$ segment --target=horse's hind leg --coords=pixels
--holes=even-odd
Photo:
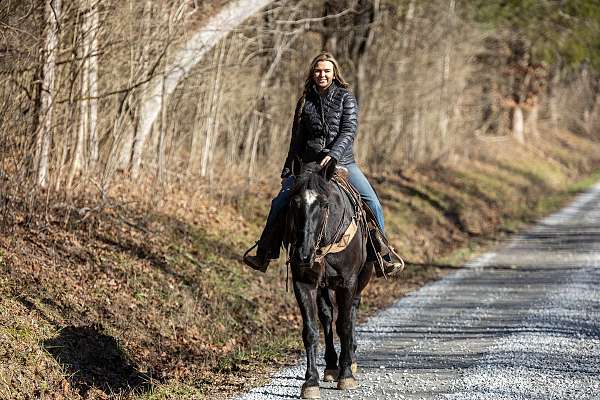
[[[333,322],[333,306],[331,302],[330,293],[328,289],[325,288],[320,290],[320,295],[317,300],[318,302],[318,315],[324,332],[325,342],[325,361],[326,365],[324,373],[323,380],[327,382],[331,382],[337,380],[338,371],[338,367],[337,363],[338,359],[334,344],[334,339],[332,326]]]
[[[358,278],[357,288],[353,298],[351,315],[353,344],[352,351],[352,371],[355,375],[358,369],[358,365],[356,355],[357,346],[356,327],[357,323],[356,321],[357,317],[357,313],[361,302],[361,294],[362,292],[369,282],[372,276],[373,272],[373,266],[365,266],[361,271]]]
[[[340,338],[341,349],[339,363],[338,389],[344,390],[357,388],[358,384],[353,375],[351,366],[352,362],[352,357],[354,346],[354,340],[352,322],[352,311],[354,295],[354,291],[347,288],[338,288],[336,291],[336,299],[338,307],[338,315],[336,324],[337,332]]]
[[[308,399],[316,399],[320,398],[319,383],[319,376],[316,363],[317,351],[319,335],[317,319],[317,289],[312,285],[296,281],[294,284],[294,293],[301,311],[303,322],[303,327],[302,336],[305,348],[307,359],[307,368],[305,376],[305,382],[302,386],[301,393],[301,398]]]

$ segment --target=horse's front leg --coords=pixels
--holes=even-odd
[[[338,389],[346,390],[347,389],[354,389],[358,387],[358,383],[353,375],[352,366],[352,356],[354,348],[353,322],[352,311],[354,296],[354,290],[346,288],[338,288],[336,291],[336,299],[338,307],[338,315],[336,325],[337,332],[340,338],[340,345],[341,349],[339,363]]]
[[[318,296],[318,315],[324,332],[325,342],[325,363],[326,363],[323,380],[327,382],[332,382],[337,380],[338,372],[338,367],[337,363],[338,359],[334,344],[334,338],[332,326],[333,322],[333,307],[330,296],[329,289],[324,288],[320,290],[320,296]]]
[[[353,374],[357,374],[356,373],[358,369],[357,356],[356,358],[357,342],[356,329],[357,321],[356,323],[357,317],[357,312],[361,302],[361,293],[356,293],[353,299],[351,314],[351,318],[352,332],[351,334],[353,339],[353,343],[351,357],[352,362],[351,367]]]
[[[302,336],[307,358],[307,368],[305,376],[305,382],[302,387],[301,392],[301,398],[308,399],[315,399],[320,398],[319,381],[319,376],[317,368],[317,352],[319,335],[317,319],[317,288],[313,285],[295,281],[294,284],[294,291],[301,313],[303,320],[303,325]]]

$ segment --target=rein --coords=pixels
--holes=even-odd
[[[313,254],[316,254],[319,250],[320,252],[320,248],[321,240],[322,242],[324,236],[325,230],[326,229],[329,217],[329,206],[327,206],[325,211],[325,215],[323,223],[318,237],[316,241],[315,246],[313,250]]]
[[[312,253],[313,255],[317,255],[312,262],[320,263],[324,257],[329,252],[321,252],[326,247],[320,247],[321,243],[323,239],[328,222],[329,218],[329,207],[327,206],[324,219]],[[289,266],[291,262],[291,255],[293,248],[290,243],[287,249],[287,255],[286,265]],[[336,237],[339,230],[339,225],[338,228],[334,237]],[[337,243],[333,243],[327,246],[331,247]]]

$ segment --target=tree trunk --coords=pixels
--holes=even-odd
[[[201,145],[202,133],[204,130],[204,120],[205,122],[204,108],[207,102],[206,100],[207,96],[207,91],[202,85],[200,74],[199,77],[195,83],[198,88],[199,97],[196,105],[194,118],[193,120],[191,136],[191,142],[187,172],[190,174],[194,174],[198,172],[199,168],[202,144]]]
[[[549,104],[549,108],[550,120],[552,124],[554,130],[557,131],[559,127],[559,117],[557,101],[557,92],[560,82],[560,76],[558,67],[553,67],[550,72],[550,76],[548,80],[547,95]]]
[[[522,106],[526,102],[529,92],[529,88],[532,77],[530,71],[531,61],[529,51],[531,47],[529,43],[522,37],[517,35],[515,30],[515,36],[509,40],[510,54],[507,64],[511,67],[512,73],[510,74],[511,84],[511,98],[514,105],[511,110],[511,130],[513,135],[520,143],[524,143],[525,139],[524,132],[525,126]]]
[[[420,156],[421,141],[420,128],[420,123],[421,117],[419,108],[415,108],[413,116],[411,123],[411,143],[408,149],[407,159],[414,161],[418,160]]]
[[[365,96],[365,88],[369,86],[367,73],[369,66],[368,51],[374,39],[375,33],[374,26],[379,17],[379,10],[380,4],[379,0],[358,0],[359,13],[354,19],[354,26],[360,30],[355,33],[353,39],[352,54],[353,61],[356,67],[355,95],[359,104]]]
[[[54,152],[57,156],[55,177],[56,175],[54,191],[59,192],[62,183],[63,169],[69,164],[68,159],[69,149],[72,147],[73,141],[77,141],[77,136],[79,128],[76,122],[77,110],[78,108],[76,104],[79,94],[77,90],[79,81],[79,65],[77,61],[78,55],[78,43],[77,38],[79,33],[76,28],[71,45],[71,58],[69,62],[69,87],[65,90],[69,95],[67,111],[66,129],[62,129],[63,135],[57,135],[54,139]],[[70,169],[67,173],[67,192],[70,190],[72,178]]]
[[[72,48],[69,73],[70,79],[68,114],[68,131],[72,131],[71,138],[67,135],[63,135],[62,148],[58,165],[56,184],[55,190],[58,191],[60,186],[63,165],[67,165],[67,158],[68,150],[72,145],[72,141],[76,142],[75,149],[70,152],[71,158],[65,185],[67,193],[70,193],[73,181],[76,173],[79,169],[83,156],[84,139],[83,135],[82,124],[87,116],[81,109],[79,115],[81,120],[79,126],[76,121],[77,111],[77,106],[75,97],[83,94],[83,83],[78,73],[80,69],[77,60],[79,56],[79,42],[75,39],[71,45]],[[77,38],[80,32],[76,32],[74,36]],[[85,24],[82,27],[85,33]],[[80,9],[84,10],[85,6]],[[77,89],[81,89],[78,93]],[[57,144],[55,139],[55,146]]]
[[[141,165],[141,161],[144,145],[151,132],[151,125],[146,128],[143,124],[142,117],[138,115],[138,119],[130,142],[126,145],[130,150],[128,157],[130,171],[132,178],[137,179]],[[138,68],[137,73],[144,74],[147,70],[149,60],[150,46],[150,40],[152,25],[152,0],[146,0],[142,13],[144,22],[144,32],[141,47],[139,51],[139,56],[142,61],[142,65]],[[156,110],[157,114],[162,110],[162,100],[165,90],[165,79],[164,75],[159,84],[155,85],[152,95],[151,93],[152,101],[157,102],[157,106]],[[148,99],[149,94],[142,91],[136,91],[136,99],[139,98],[140,102],[140,109]],[[136,50],[131,51],[136,52]]]
[[[247,177],[254,177],[258,150],[259,138],[263,130],[264,118],[262,114],[265,110],[265,101],[264,94],[277,71],[282,60],[284,53],[288,50],[298,37],[297,35],[288,36],[287,39],[282,35],[278,35],[276,42],[274,44],[275,55],[268,68],[262,77],[256,97],[255,105],[252,109],[251,120],[249,131],[249,135],[246,141],[246,151],[244,161],[248,163]]]
[[[333,54],[337,54],[337,37],[335,32],[339,30],[339,19],[327,19],[323,20],[323,28],[321,36],[321,48]],[[333,15],[340,12],[341,5],[339,0],[325,0],[323,6],[323,16]]]
[[[352,67],[352,73],[354,93],[359,103],[363,100],[363,93],[368,86],[367,79],[367,73],[369,69],[368,51],[374,39],[375,33],[374,24],[379,18],[380,0],[355,0],[351,2],[342,0],[327,0],[324,4],[323,15],[328,16],[342,13],[351,10],[352,12],[341,17],[324,20],[321,37],[322,48],[334,54],[345,55],[348,59],[346,63]]]
[[[218,123],[221,93],[221,84],[222,66],[225,50],[224,42],[221,42],[220,46],[215,52],[215,61],[213,64],[216,68],[210,104],[210,111],[207,119],[205,135],[205,142],[202,155],[200,175],[204,177],[208,175],[210,160],[212,159],[212,155],[214,144],[213,138],[216,134],[216,129],[218,129]]]
[[[413,29],[413,24],[415,13],[415,0],[410,0],[407,10],[405,20],[402,38],[402,47],[405,52],[410,47],[414,40],[416,30]]]
[[[519,104],[515,104],[515,105],[512,109],[511,124],[511,128],[513,136],[517,139],[518,142],[523,143],[525,142],[524,135],[524,120],[522,108]]]
[[[535,99],[534,97],[533,102],[527,115],[526,124],[527,130],[531,135],[535,137],[539,137],[538,123],[539,115],[539,105],[536,97]]]
[[[403,116],[405,120],[403,124],[406,128],[404,136],[404,144],[403,149],[404,155],[403,159],[409,161],[414,161],[416,158],[416,153],[418,145],[418,131],[419,109],[414,106],[418,97],[418,93],[419,87],[415,87],[412,91],[410,87],[416,80],[415,75],[416,71],[407,62],[413,58],[411,51],[417,32],[416,25],[414,22],[417,11],[416,0],[410,0],[406,10],[403,26],[398,29],[401,33],[401,57],[403,62],[400,65],[400,69],[397,80],[401,83],[399,90],[402,92],[404,97],[403,102],[406,106],[406,110]]]
[[[82,99],[80,103],[80,120],[75,150],[72,156],[72,162],[66,187],[70,187],[73,178],[84,166],[85,161],[84,154],[84,150],[89,129],[89,76],[90,72],[88,59],[90,52],[90,43],[89,39],[91,23],[90,18],[86,11],[89,5],[89,0],[82,1],[82,29],[84,37],[83,42],[83,50],[82,59],[83,57],[82,70],[81,91]]]
[[[137,31],[140,22],[132,20],[130,25],[129,32],[131,43],[139,43],[139,46],[132,44],[129,50],[129,74],[129,85],[136,81],[140,75],[143,75],[147,69],[149,49],[151,41],[152,5],[152,0],[146,0],[142,10],[143,34],[139,35]],[[132,163],[133,145],[139,122],[139,118],[134,114],[134,110],[138,101],[141,96],[141,92],[137,89],[135,89],[125,95],[126,102],[121,101],[118,108],[117,119],[124,119],[126,114],[132,120],[132,124],[124,124],[122,120],[112,128],[119,126],[125,130],[121,132],[117,132],[121,139],[114,142],[114,144],[120,146],[118,160],[118,165],[117,169],[124,172],[129,171]],[[129,0],[130,13],[135,13],[134,0]]]
[[[447,29],[446,34],[447,36],[444,47],[444,53],[442,57],[441,64],[440,100],[439,122],[440,136],[441,141],[440,145],[440,149],[448,148],[448,137],[449,115],[450,112],[448,90],[448,82],[450,75],[450,64],[452,44],[452,39],[451,34],[454,23],[455,7],[455,0],[449,0],[447,22]]]
[[[61,6],[61,0],[47,0],[46,7],[47,31],[45,49],[45,60],[42,75],[43,82],[42,83],[41,106],[42,110],[41,118],[43,118],[39,125],[41,130],[38,136],[37,145],[37,184],[41,187],[45,188],[48,184],[49,174],[49,162],[50,148],[52,140],[52,113],[55,87],[56,58],[59,40],[59,26],[58,22],[60,18]]]
[[[177,52],[173,57],[174,62],[167,67],[169,73],[165,80],[165,97],[169,96],[175,89],[177,85],[216,43],[225,36],[235,27],[273,0],[237,0],[229,3],[220,11],[209,19],[207,23],[200,27],[195,34],[190,37]],[[161,94],[162,82],[149,84],[140,108],[140,124],[134,141],[131,168],[131,176],[135,179],[139,174],[143,150],[151,128],[161,108],[162,98]]]
[[[91,22],[89,43],[88,70],[89,113],[89,154],[89,168],[93,171],[99,159],[98,120],[98,59],[97,55],[98,49],[98,37],[100,28],[99,15],[99,9],[93,8],[93,0],[89,0],[89,9]]]
[[[159,121],[158,133],[157,156],[157,176],[160,183],[164,183],[166,174],[165,171],[166,166],[165,153],[165,139],[167,127],[167,111],[168,105],[165,100],[162,102],[161,117]],[[162,95],[164,96],[164,86]]]
[[[94,167],[98,159],[97,120],[97,84],[97,60],[95,55],[97,47],[98,11],[93,8],[93,0],[84,0],[81,5],[82,15],[82,28],[83,35],[82,56],[83,60],[81,68],[82,74],[81,84],[80,121],[78,129],[75,149],[72,155],[72,160],[66,184],[67,190],[71,188],[74,177],[81,171]]]

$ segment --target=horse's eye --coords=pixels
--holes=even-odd
[[[319,204],[321,208],[327,208],[329,204],[326,197],[322,196],[319,196],[318,201],[319,199]]]

